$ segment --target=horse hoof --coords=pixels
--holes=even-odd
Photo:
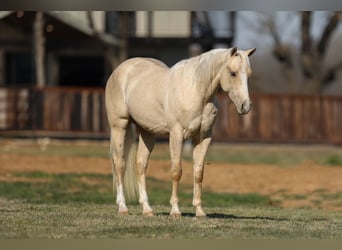
[[[200,216],[195,216],[195,219],[204,220],[208,219],[209,217],[206,215],[198,215]]]
[[[146,211],[148,212],[143,212],[143,216],[148,217],[153,217],[154,215],[153,211]]]
[[[129,215],[129,212],[127,211],[118,211],[118,215],[121,216],[125,216]]]
[[[171,216],[169,217],[176,218],[181,218],[182,216],[182,214],[180,213],[174,213],[169,215]]]

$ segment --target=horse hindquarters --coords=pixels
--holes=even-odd
[[[136,199],[137,188],[135,170],[135,156],[136,156],[134,132],[128,111],[127,105],[124,100],[124,96],[122,88],[124,82],[122,78],[120,80],[120,71],[118,67],[108,80],[106,87],[105,94],[106,100],[105,98],[107,116],[111,131],[110,147],[113,173],[113,188],[116,188],[117,193],[116,200],[119,210],[118,208],[119,213],[128,213],[124,192],[124,190],[128,199]]]

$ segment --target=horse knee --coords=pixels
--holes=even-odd
[[[173,167],[171,171],[171,176],[172,180],[177,181],[179,181],[181,179],[182,173],[182,169],[179,167]]]

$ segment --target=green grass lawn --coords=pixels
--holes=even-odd
[[[11,201],[0,199],[0,238],[106,238],[123,239],[127,238],[170,239],[317,239],[342,239],[342,214],[317,210],[295,209],[283,209],[268,207],[250,207],[240,206],[207,208],[208,219],[195,219],[193,209],[189,207],[183,207],[184,216],[180,218],[172,218],[168,215],[169,206],[154,206],[156,214],[153,218],[140,216],[140,207],[131,205],[131,214],[127,216],[117,216],[113,204],[100,204],[77,202],[58,204],[33,204],[15,200]]]
[[[129,203],[130,216],[117,216],[112,187],[112,176],[105,174],[82,173],[54,174],[36,171],[34,172],[17,172],[11,174],[22,181],[0,181],[0,238],[142,238],[213,239],[219,238],[230,239],[287,239],[342,238],[342,213],[315,209],[284,209],[276,207],[269,197],[257,194],[228,194],[203,192],[203,205],[208,215],[208,219],[194,219],[194,210],[191,205],[192,186],[180,185],[180,207],[184,216],[177,219],[168,217],[170,208],[169,203],[171,189],[170,183],[151,178],[147,180],[150,202],[156,214],[153,218],[141,217],[141,207],[135,202]],[[213,144],[208,154],[208,161],[253,164],[257,163],[278,165],[280,167],[292,166],[309,160],[326,165],[341,166],[341,148],[328,146],[311,147],[301,146],[273,146],[233,145]],[[34,142],[26,141],[15,142],[0,140],[0,154],[57,155],[67,157],[108,157],[108,146],[106,142],[99,143],[95,142],[83,144],[58,142],[51,143],[46,149]],[[168,159],[168,144],[159,144],[152,155],[153,159]],[[342,201],[341,193],[327,195],[323,190],[315,194],[323,199]],[[305,199],[305,197],[293,195],[292,199]],[[191,160],[186,153],[183,159]]]
[[[0,238],[112,238],[119,239],[123,238],[194,239],[214,239],[218,238],[229,239],[235,238],[244,239],[285,239],[342,238],[342,213],[313,209],[283,209],[273,206],[268,197],[255,194],[218,194],[207,192],[203,194],[203,204],[209,219],[195,219],[194,210],[191,204],[191,187],[185,186],[180,189],[180,207],[183,213],[183,218],[172,218],[168,215],[169,211],[170,184],[154,179],[148,179],[150,200],[156,215],[151,218],[146,218],[141,215],[141,207],[135,202],[129,202],[130,216],[117,216],[111,184],[111,176],[99,174],[49,174],[41,172],[16,173],[16,177],[25,177],[28,182],[0,182]]]
[[[103,174],[88,174],[84,173],[80,174],[73,173],[63,174],[51,174],[43,172],[24,172],[16,173],[13,177],[24,177],[28,181],[10,182],[0,182],[0,196],[10,200],[22,200],[30,203],[47,204],[56,204],[74,202],[87,202],[97,204],[112,204],[114,200],[112,188],[112,176]],[[251,205],[256,206],[261,205],[267,205],[270,201],[268,197],[256,194],[218,194],[204,191],[203,196],[205,200],[205,205],[210,207],[238,205]],[[169,204],[170,195],[171,190],[170,183],[151,178],[147,178],[147,182],[151,204],[165,205]],[[180,192],[180,200],[184,206],[191,206],[192,198],[192,187],[182,185]],[[135,205],[138,203],[133,201],[132,204]]]

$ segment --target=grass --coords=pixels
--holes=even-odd
[[[0,140],[0,153],[24,155],[43,155],[48,156],[83,157],[109,157],[109,143],[91,142],[85,142],[81,141],[77,142],[68,141],[68,142],[63,141],[53,140],[50,144],[44,145],[34,140]]]
[[[10,199],[21,199],[31,203],[55,203],[78,202],[107,203],[113,201],[113,195],[111,182],[112,180],[111,176],[96,174],[49,174],[42,172],[25,172],[14,175],[23,178],[28,181],[4,182],[0,182],[0,192],[1,196]],[[95,184],[88,184],[89,180],[95,182]]]
[[[250,165],[257,164],[270,164],[282,167],[296,166],[308,161],[327,166],[342,166],[342,148],[337,146],[317,145],[278,145],[246,144],[231,144],[213,143],[209,148],[206,158],[206,162],[221,163],[246,164]],[[165,160],[169,160],[168,145],[166,144],[158,144],[151,156],[154,159]],[[192,161],[191,152],[187,152],[186,148],[183,155],[183,159],[187,161]]]
[[[15,177],[23,178],[24,181],[8,182],[0,182],[0,196],[10,200],[24,200],[29,203],[52,204],[59,204],[71,202],[85,202],[99,204],[113,204],[114,198],[112,188],[112,179],[111,175],[99,174],[78,174],[74,173],[62,174],[52,174],[38,171],[36,172],[28,172],[16,173]],[[248,205],[252,206],[261,205],[266,205],[270,203],[269,197],[256,194],[219,194],[208,192],[203,192],[203,198],[207,207],[215,207],[237,205]],[[147,178],[147,182],[151,204],[157,204],[168,205],[170,196],[170,183],[151,178]],[[191,206],[192,202],[192,195],[191,187],[187,186],[182,186],[179,194],[180,202],[185,206]],[[137,204],[136,201],[131,204]]]
[[[168,216],[169,206],[155,206],[156,215],[152,218],[140,216],[140,206],[129,206],[131,212],[130,216],[118,216],[115,212],[112,204],[77,203],[49,204],[38,204],[24,203],[20,201],[11,201],[0,199],[0,238],[107,238],[122,239],[126,238],[171,239],[264,239],[321,239],[342,238],[342,217],[341,213],[328,212],[319,210],[308,210],[304,209],[288,210],[274,208],[256,207],[247,209],[239,206],[215,208],[207,208],[208,219],[194,219],[193,209],[187,207],[183,209],[184,217],[176,219]]]
[[[130,216],[117,216],[112,189],[112,176],[105,174],[82,173],[54,174],[37,171],[11,173],[14,181],[0,181],[0,238],[107,238],[190,239],[214,239],[218,238],[229,239],[342,239],[342,213],[309,208],[285,209],[279,208],[270,197],[257,194],[220,194],[208,192],[203,192],[203,205],[208,215],[208,219],[202,220],[194,218],[194,210],[191,205],[192,187],[181,184],[180,189],[180,207],[184,216],[178,219],[168,217],[169,209],[170,183],[151,178],[147,179],[150,201],[157,215],[149,219],[141,215],[141,208],[135,201],[129,204]],[[342,166],[341,148],[328,146],[268,146],[215,144],[209,149],[207,162],[224,162],[244,164],[272,164],[282,167],[294,166],[306,161],[311,161],[330,166]],[[33,141],[8,141],[0,140],[0,154],[17,154],[71,157],[108,157],[108,143],[67,143],[54,141],[45,148]],[[342,206],[342,193],[330,194],[321,189],[309,196],[279,194],[280,198],[300,201],[310,198],[318,205],[324,202],[337,202],[337,206]],[[155,159],[169,159],[168,144],[158,144],[151,157]],[[186,151],[183,159],[192,160]]]
[[[52,174],[38,171],[16,173],[14,177],[21,178],[19,182],[0,182],[0,238],[110,238],[121,239],[125,238],[172,239],[230,239],[234,238],[245,239],[313,239],[342,238],[342,213],[313,209],[282,209],[273,206],[269,197],[256,194],[239,195],[235,194],[218,194],[207,192],[203,194],[204,207],[208,215],[208,220],[195,219],[194,210],[191,205],[191,186],[182,186],[180,192],[180,207],[183,213],[183,217],[179,219],[172,218],[168,215],[170,208],[169,204],[170,184],[159,180],[149,178],[147,181],[151,203],[156,215],[151,218],[141,217],[141,207],[135,202],[129,204],[130,216],[117,216],[111,185],[111,176],[103,174]],[[341,194],[325,197],[332,200]],[[323,189],[319,194],[322,198],[325,194]],[[294,196],[296,200],[304,197]]]
[[[218,162],[242,164],[270,164],[277,165],[282,167],[293,166],[309,161],[328,166],[342,166],[342,148],[337,146],[319,145],[278,145],[246,144],[231,144],[213,143],[209,148],[206,160],[209,162]],[[52,140],[47,146],[45,146],[33,140],[0,140],[0,153],[13,154],[36,155],[59,156],[72,157],[76,156],[81,157],[98,157],[107,158],[109,155],[109,141],[98,142],[86,141],[75,141],[77,142]],[[161,160],[170,160],[168,143],[158,143],[152,153],[151,158]],[[192,161],[191,153],[185,151],[182,158],[187,161]]]
[[[333,154],[328,156],[327,156],[323,163],[323,164],[335,166],[342,166],[342,156],[340,155]]]
[[[251,144],[241,145],[231,145],[231,149],[228,144],[213,144],[208,153],[207,160],[215,162],[225,162],[243,164],[270,164],[285,167],[297,165],[307,161],[315,162],[318,164],[330,166],[342,166],[342,148],[333,146],[303,145],[255,145]]]

